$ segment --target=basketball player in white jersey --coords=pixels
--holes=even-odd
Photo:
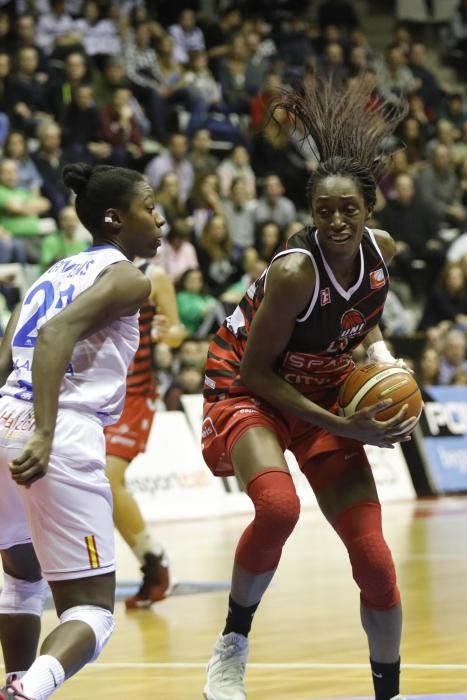
[[[76,209],[81,222],[93,235],[93,248],[56,263],[39,278],[27,292],[19,310],[10,320],[0,354],[0,368],[5,376],[8,363],[12,370],[1,390],[0,409],[0,547],[5,581],[0,598],[0,635],[8,683],[0,691],[0,699],[21,697],[44,700],[68,678],[99,655],[114,628],[113,611],[115,586],[112,505],[110,486],[105,476],[105,443],[103,427],[118,420],[123,407],[127,369],[139,343],[138,310],[150,293],[149,279],[130,262],[137,256],[152,258],[160,245],[162,218],[155,210],[153,191],[142,174],[122,168],[77,164],[65,166],[63,180],[76,194]],[[60,624],[46,637],[36,659],[42,609],[49,582]]]

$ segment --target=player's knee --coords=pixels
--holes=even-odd
[[[114,616],[110,611],[97,606],[87,605],[81,605],[72,607],[64,611],[60,616],[60,621],[62,624],[70,621],[76,621],[81,622],[87,625],[92,629],[95,639],[95,646],[93,654],[89,660],[90,663],[98,657],[110,638],[115,627]]]
[[[252,499],[255,507],[255,517],[253,525],[256,536],[271,545],[275,544],[280,545],[284,544],[296,525],[300,514],[300,502],[289,474],[284,472],[272,472],[256,478],[248,487],[248,493]]]
[[[3,586],[0,596],[0,614],[29,614],[41,617],[49,589],[46,581],[42,578],[36,581],[28,581],[16,578],[4,572],[4,579]]]
[[[373,533],[358,539],[351,544],[348,551],[352,566],[353,577],[360,589],[362,603],[367,607],[379,610],[389,609],[399,603],[400,597],[397,586],[396,571],[390,550],[381,534]]]
[[[360,589],[362,603],[367,607],[379,610],[384,610],[396,606],[400,601],[400,595],[397,586],[396,571],[391,553],[382,533],[381,522],[381,510],[378,503],[364,503],[350,508],[339,515],[333,524],[347,548],[352,567],[353,577]]]

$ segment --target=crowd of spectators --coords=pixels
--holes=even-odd
[[[382,55],[375,52],[365,31],[365,17],[359,18],[350,0],[323,0],[318,3],[242,2],[234,6],[221,2],[212,15],[205,11],[205,3],[92,0],[5,0],[0,5],[0,290],[3,296],[2,321],[18,300],[12,270],[25,265],[29,280],[58,259],[86,248],[89,238],[76,219],[71,194],[61,183],[62,165],[75,160],[132,167],[145,173],[155,192],[157,206],[166,219],[163,248],[154,262],[165,269],[176,285],[180,316],[188,337],[178,354],[159,344],[154,352],[161,392],[168,408],[179,407],[181,393],[200,392],[207,339],[234,307],[253,280],[263,272],[279,244],[312,221],[306,199],[306,180],[318,164],[311,144],[304,143],[279,110],[271,122],[267,108],[278,90],[297,85],[308,73],[324,73],[338,89],[366,74],[373,76],[375,103],[382,96],[407,105],[407,115],[387,150],[392,152],[388,171],[380,185],[377,204],[370,225],[388,230],[397,242],[398,251],[390,271],[394,283],[383,318],[384,332],[397,349],[399,340],[416,336],[420,355],[411,358],[421,383],[466,384],[467,280],[467,103],[462,75],[447,84],[432,70],[433,58],[464,50],[467,34],[467,3],[463,1],[440,33],[436,46],[425,44],[422,36],[397,23]]]

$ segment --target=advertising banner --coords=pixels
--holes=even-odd
[[[435,493],[467,492],[467,387],[457,386],[435,386],[426,388],[425,398],[425,409],[420,422],[416,437],[418,445],[431,487]]]

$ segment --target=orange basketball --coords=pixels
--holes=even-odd
[[[409,371],[391,364],[379,363],[370,363],[354,369],[341,386],[338,397],[339,411],[340,415],[348,417],[354,414],[358,410],[375,404],[386,399],[392,399],[392,404],[376,414],[376,420],[387,420],[395,415],[404,404],[408,405],[404,419],[420,415],[423,405],[421,393],[413,376]]]

